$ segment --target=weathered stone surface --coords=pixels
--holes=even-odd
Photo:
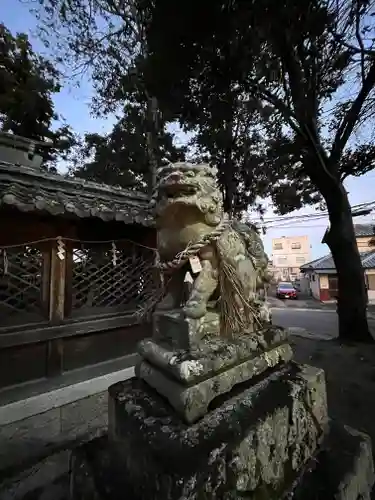
[[[100,446],[96,451],[96,457],[92,457],[90,454],[90,447],[81,446],[72,452],[72,456],[71,463],[72,471],[70,485],[70,499],[91,500],[103,500],[103,496],[98,488],[98,483],[100,483],[100,476],[96,470],[94,471],[93,466],[100,457]]]
[[[105,391],[69,404],[61,407],[61,434],[67,441],[83,437],[89,435],[93,435],[102,433],[107,429],[108,419],[107,411],[108,405],[108,393]]]
[[[220,320],[218,312],[207,312],[205,316],[196,319],[184,317],[182,309],[172,311],[155,313],[155,317],[154,326],[155,324],[154,335],[155,339],[167,343],[172,349],[193,350],[197,348],[204,337],[208,335],[220,336]]]
[[[228,392],[236,385],[249,380],[269,369],[290,361],[293,355],[292,350],[289,344],[284,344],[270,350],[232,367],[225,371],[218,372],[210,377],[190,386],[184,385],[170,378],[161,371],[145,361],[141,361],[136,367],[136,375],[152,387],[160,394],[165,397],[180,416],[188,423],[194,422],[206,414],[210,403],[218,396]],[[198,372],[198,366],[193,364],[194,369]]]
[[[220,371],[241,363],[287,341],[288,331],[279,327],[271,326],[253,334],[243,334],[231,339],[224,339],[214,335],[206,335],[204,342],[200,343],[197,350],[193,353],[189,351],[174,349],[168,339],[163,340],[147,339],[140,342],[138,349],[141,356],[151,364],[166,372],[182,384],[189,385],[205,379]],[[175,333],[177,337],[184,335],[176,326]],[[191,320],[175,321],[180,325]]]
[[[218,399],[212,404],[211,411],[193,425],[186,425],[171,408],[169,404],[146,384],[135,378],[109,388],[109,434],[111,446],[123,476],[132,487],[133,498],[140,500],[178,500],[195,500],[207,498],[228,500],[248,496],[254,499],[278,499],[287,486],[291,484],[300,469],[314,454],[328,427],[324,374],[322,370],[290,364],[259,380],[255,385],[243,384],[230,394]]]
[[[341,500],[370,500],[374,482],[374,468],[371,441],[368,436],[349,427],[341,425],[336,422],[331,422],[329,432],[317,454],[306,466],[294,484],[292,490],[285,495],[284,500],[326,500],[330,499]]]
[[[136,500],[131,487],[127,482],[127,478],[122,468],[122,464],[117,461],[115,456],[112,452],[112,448],[106,436],[102,436],[84,444],[72,451],[71,460],[71,467],[70,493],[69,500]]]
[[[370,438],[336,422],[331,422],[329,432],[324,439],[322,445],[312,459],[308,461],[296,480],[292,484],[292,488],[279,496],[284,500],[371,500],[371,492],[374,482],[374,471]],[[83,446],[72,454],[79,455],[80,460],[72,459],[72,484],[79,484],[79,488],[74,488],[74,494],[70,500],[93,500],[97,498],[105,500],[139,500],[132,490],[120,468],[122,465],[110,460],[111,455],[110,446],[102,440],[96,440]],[[218,500],[234,498],[244,498],[240,495],[235,497],[225,494],[212,497]],[[103,497],[98,496],[102,492],[106,492]],[[186,497],[174,497],[180,500]],[[256,498],[247,495],[246,498]],[[122,477],[121,483],[117,478]],[[197,493],[196,498],[200,498]]]

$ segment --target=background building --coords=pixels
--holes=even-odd
[[[328,254],[305,264],[301,266],[301,271],[309,278],[311,295],[318,300],[323,301],[328,301],[335,300],[338,294],[338,283],[337,272],[331,254]],[[374,224],[356,224],[354,227],[358,249],[360,253],[369,302],[375,304],[375,228]],[[325,243],[325,236],[321,242]]]
[[[311,246],[309,241],[309,237],[305,235],[306,236],[297,236],[273,238],[272,243],[272,259],[274,270],[275,280],[293,280],[300,276],[300,267],[311,260]]]

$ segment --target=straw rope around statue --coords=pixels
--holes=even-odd
[[[159,268],[163,271],[171,270],[179,268],[189,260],[189,258],[196,256],[201,250],[209,244],[215,241],[230,227],[231,223],[229,217],[225,216],[215,230],[211,232],[204,237],[198,242],[193,244],[189,244],[182,252],[178,253],[174,259],[168,262],[163,262],[159,261],[158,264]]]
[[[262,324],[258,318],[259,312],[256,303],[246,298],[246,293],[240,280],[238,279],[236,270],[225,259],[220,250],[220,245],[216,244],[219,260],[219,279],[220,297],[219,301],[221,328],[223,335],[229,337],[233,335],[233,332],[245,331],[253,317],[258,324]],[[208,245],[218,241],[225,231],[231,228],[232,222],[226,213],[221,222],[216,229],[208,234],[197,243],[189,245],[172,260],[168,262],[162,262],[158,261],[158,266],[161,271],[172,271],[180,267],[187,262],[190,258],[195,256],[199,253],[201,249]],[[249,256],[253,263],[256,270],[256,260],[253,256]]]

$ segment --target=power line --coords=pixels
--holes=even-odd
[[[320,220],[328,217],[328,210],[320,213],[289,216],[281,216],[272,218],[252,217],[249,213],[246,219],[259,224],[260,225],[265,226],[280,222],[304,222],[314,220]],[[356,212],[359,212],[363,210],[371,210],[375,209],[375,199],[374,201],[361,203],[351,207],[352,214],[356,216]]]
[[[328,215],[328,211],[322,211],[319,213],[306,214],[291,216],[284,216],[265,218],[260,217],[256,217],[257,219],[261,219],[265,221],[271,221],[279,219],[301,218],[308,217],[317,217],[326,216]],[[355,210],[363,208],[371,205],[375,205],[375,200],[368,202],[363,202],[359,204],[351,206],[352,211]]]

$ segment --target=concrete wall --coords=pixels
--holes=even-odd
[[[309,279],[304,277],[305,278],[300,278],[299,282],[300,284],[300,292],[304,294],[309,294],[310,292],[310,283]]]
[[[16,488],[18,493],[8,497],[16,500],[23,498],[24,490],[35,486],[35,480],[31,481],[29,475],[38,476],[41,483],[43,476],[48,483],[50,475],[61,476],[68,466],[69,449],[106,432],[108,423],[107,388],[114,383],[132,377],[135,370],[131,367],[115,372],[23,400],[18,401],[0,407],[0,496],[1,500],[7,499],[9,492]],[[19,476],[24,477],[20,484]],[[59,500],[54,494],[53,500]]]
[[[66,443],[88,439],[103,432],[107,425],[107,390],[74,402],[52,409],[16,422],[9,423],[0,427],[0,459],[1,469],[7,469],[11,467],[44,455],[49,449],[53,449]]]
[[[319,275],[315,273],[313,273],[310,277],[310,287],[312,295],[316,300],[320,300],[320,282]]]

